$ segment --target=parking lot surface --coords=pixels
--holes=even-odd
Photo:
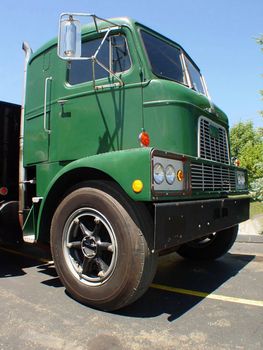
[[[27,244],[22,248],[13,248],[0,246],[0,312],[1,316],[0,331],[0,349],[29,349],[120,350],[141,350],[206,349],[263,349],[263,243],[236,243],[231,251],[223,258],[215,262],[199,263],[184,260],[174,253],[159,260],[158,270],[152,286],[144,296],[133,305],[114,313],[105,313],[79,304],[66,293],[57,276],[49,252]]]

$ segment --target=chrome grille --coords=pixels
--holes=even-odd
[[[236,190],[235,171],[233,169],[218,165],[210,164],[209,165],[200,163],[194,163],[194,161],[191,165],[191,184],[193,190],[208,191],[227,191],[231,192]]]
[[[229,151],[227,133],[225,128],[219,125],[204,117],[199,118],[199,157],[205,159],[214,161],[225,164],[229,164]]]

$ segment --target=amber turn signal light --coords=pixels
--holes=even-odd
[[[140,193],[142,191],[143,187],[143,183],[142,181],[137,179],[138,180],[134,180],[132,184],[132,188],[135,193]]]
[[[177,180],[181,182],[181,180],[182,182],[184,178],[184,174],[182,170],[178,170],[177,173]]]

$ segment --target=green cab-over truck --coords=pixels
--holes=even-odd
[[[225,254],[235,241],[239,223],[248,219],[247,172],[234,164],[231,160],[227,117],[211,100],[203,77],[198,67],[181,46],[162,35],[129,18],[103,19],[93,15],[63,13],[60,18],[59,35],[34,53],[26,42],[22,45],[25,51],[25,94],[20,119],[18,106],[1,102],[1,134],[0,233],[4,243],[11,240],[22,241],[25,236],[34,236],[34,242],[50,244],[55,267],[62,282],[73,297],[82,303],[107,311],[119,309],[135,301],[146,291],[154,277],[158,255],[176,251],[183,257],[193,259],[216,259]],[[92,20],[83,26],[88,16]]]

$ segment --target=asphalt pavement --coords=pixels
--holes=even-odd
[[[0,246],[0,313],[1,317],[0,330],[0,350],[22,349],[47,350],[51,349],[98,350],[128,350],[221,349],[242,349],[261,350],[263,346],[263,244],[257,243],[236,242],[231,251],[222,258],[213,262],[196,263],[182,259],[175,253],[160,258],[157,273],[151,287],[143,297],[131,306],[114,313],[106,313],[81,305],[68,295],[58,278],[48,250],[44,250],[33,245],[25,244],[21,249]]]

